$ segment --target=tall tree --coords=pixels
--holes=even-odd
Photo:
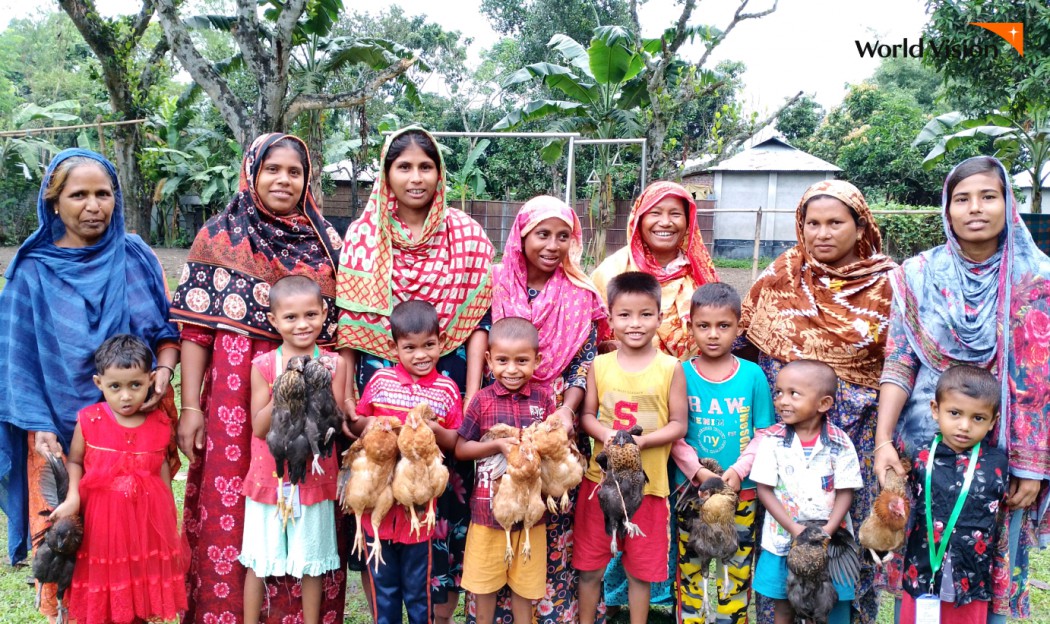
[[[682,10],[675,23],[658,38],[642,42],[643,59],[646,70],[643,77],[650,114],[644,129],[649,146],[648,161],[645,166],[650,180],[669,174],[672,168],[671,151],[664,149],[670,126],[689,102],[715,94],[731,81],[731,76],[722,75],[706,66],[711,54],[740,23],[769,15],[777,9],[776,0],[769,9],[747,13],[750,0],[741,0],[729,22],[722,28],[706,25],[688,25],[697,4],[697,0],[684,0]],[[788,106],[802,96],[800,92],[787,101],[776,111],[761,121],[754,117],[751,123],[738,126],[731,136],[720,137],[717,158],[728,156],[758,131],[773,121]],[[694,63],[685,63],[677,55],[684,43],[697,38],[704,48],[700,59]],[[630,9],[635,32],[641,32],[637,0],[630,0]]]
[[[960,107],[962,112],[972,114],[1001,110],[1015,117],[1024,117],[1032,106],[1050,102],[1050,5],[1044,0],[984,0],[980,2],[960,2],[956,0],[931,0],[927,3],[929,19],[924,31],[924,37],[941,48],[971,50],[975,45],[995,51],[975,54],[926,54],[923,60],[942,76],[948,93],[967,105]],[[1023,22],[1024,56],[1019,55],[1012,46],[998,35],[970,24],[984,22]]]
[[[342,11],[342,0],[320,0],[309,3],[305,0],[271,0],[266,16],[260,16],[257,2],[250,0],[237,0],[236,15],[212,21],[226,21],[237,46],[241,60],[256,82],[255,96],[251,99],[240,96],[232,88],[219,63],[208,60],[195,45],[191,37],[189,24],[181,19],[175,0],[156,0],[160,21],[168,42],[184,68],[205,91],[240,144],[246,149],[255,136],[266,132],[287,131],[293,121],[303,112],[356,106],[366,102],[385,83],[405,73],[415,62],[414,58],[394,59],[370,82],[352,91],[331,93],[320,91],[291,89],[292,55],[297,45],[304,43],[311,32],[320,30]],[[382,55],[378,50],[371,50],[376,55]]]
[[[555,34],[562,34],[581,42],[589,41],[593,30],[600,26],[630,26],[631,20],[628,4],[622,0],[516,0],[481,0],[481,10],[488,18],[494,30],[516,40],[519,45],[514,66],[552,59],[548,43]]]
[[[825,115],[823,107],[809,95],[805,95],[785,109],[776,122],[777,129],[790,141],[795,142],[809,138],[816,130]]]
[[[150,91],[165,71],[163,58],[167,51],[167,45],[163,38],[159,39],[147,55],[139,49],[154,11],[154,0],[144,0],[137,14],[107,19],[100,15],[93,0],[59,0],[59,4],[69,16],[101,65],[102,76],[111,105],[119,120],[128,121],[144,118],[147,112],[147,104]],[[148,241],[150,234],[151,195],[137,158],[137,151],[141,142],[141,127],[136,122],[115,126],[113,148],[118,175],[122,183],[127,227]]]
[[[932,0],[928,5],[929,20],[924,35],[941,47],[971,49],[975,46],[984,46],[985,53],[927,55],[924,60],[941,73],[950,96],[962,104],[960,110],[936,117],[916,137],[915,144],[935,143],[924,162],[927,167],[937,163],[954,147],[975,142],[987,145],[992,138],[991,149],[1012,168],[1028,170],[1033,180],[1032,212],[1041,212],[1042,185],[1048,182],[1044,169],[1050,170],[1050,6],[1043,0],[988,0],[978,3],[960,3],[947,0]],[[997,35],[969,24],[982,22],[1021,22],[1023,27],[1010,35],[1023,38],[1024,56]]]

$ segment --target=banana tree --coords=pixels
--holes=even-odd
[[[25,136],[11,136],[0,139],[0,178],[6,177],[9,171],[17,171],[27,180],[39,178],[44,171],[44,166],[52,154],[60,150],[42,134],[31,134],[27,132]],[[79,103],[74,100],[64,100],[44,107],[29,102],[15,111],[10,121],[11,129],[26,130],[37,126],[36,121],[48,124],[79,122],[80,118],[75,113],[79,108]]]
[[[1021,119],[998,112],[982,116],[968,117],[960,112],[951,112],[937,117],[927,123],[913,142],[913,147],[931,143],[933,147],[923,161],[923,167],[928,170],[938,163],[947,152],[964,143],[976,140],[983,141],[991,140],[997,156],[1011,169],[1017,164],[1026,163],[1033,182],[1031,213],[1041,213],[1042,188],[1046,175],[1045,169],[1050,165],[1050,108],[1044,106],[1030,107],[1028,117]]]
[[[468,194],[478,198],[486,192],[486,181],[483,170],[477,166],[477,160],[485,151],[491,143],[489,139],[482,139],[468,152],[460,169],[449,176],[454,194],[459,195],[461,203],[460,209],[466,212],[465,204]]]
[[[549,119],[548,132],[578,132],[587,138],[608,139],[635,137],[643,133],[642,120],[643,104],[648,101],[645,82],[639,74],[645,69],[645,61],[635,36],[628,30],[618,26],[603,26],[595,29],[588,48],[564,34],[554,35],[548,45],[564,60],[562,65],[544,62],[528,65],[511,74],[503,83],[504,88],[537,81],[559,95],[562,99],[548,98],[524,102],[495,124],[493,130],[511,130],[530,122]],[[593,244],[594,256],[599,257],[604,254],[606,233],[615,218],[612,199],[613,178],[612,171],[620,149],[610,145],[598,145],[595,172],[599,182],[593,186],[590,212],[597,225]],[[563,150],[565,140],[550,140],[541,149],[541,158],[549,164],[558,160]]]

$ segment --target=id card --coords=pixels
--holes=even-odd
[[[299,488],[295,489],[293,494],[293,487],[291,483],[286,482],[282,483],[283,491],[283,496],[286,506],[291,508],[292,512],[292,518],[298,519],[301,515],[301,508],[299,496]]]
[[[925,594],[915,599],[916,611],[916,624],[940,624],[941,602],[939,597],[931,594]]]

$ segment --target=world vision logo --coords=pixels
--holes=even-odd
[[[970,44],[959,45],[939,44],[921,37],[916,41],[904,38],[901,43],[893,44],[885,43],[879,40],[863,42],[855,39],[855,44],[860,57],[881,58],[921,58],[925,57],[944,58],[1000,57],[1000,45],[982,43],[976,39]],[[999,36],[1012,46],[1020,55],[1024,56],[1023,23],[979,23],[975,22],[970,24],[987,30]]]
[[[977,26],[990,31],[998,35],[1013,47],[1023,58],[1024,54],[1024,41],[1023,39],[1024,27],[1023,23],[970,23],[971,26]]]

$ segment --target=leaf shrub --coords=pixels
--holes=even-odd
[[[926,250],[944,243],[945,239],[942,221],[937,207],[908,205],[891,202],[874,203],[869,206],[873,211],[886,210],[938,210],[937,214],[923,214],[911,215],[905,214],[875,215],[875,220],[882,234],[883,251],[899,263]]]

